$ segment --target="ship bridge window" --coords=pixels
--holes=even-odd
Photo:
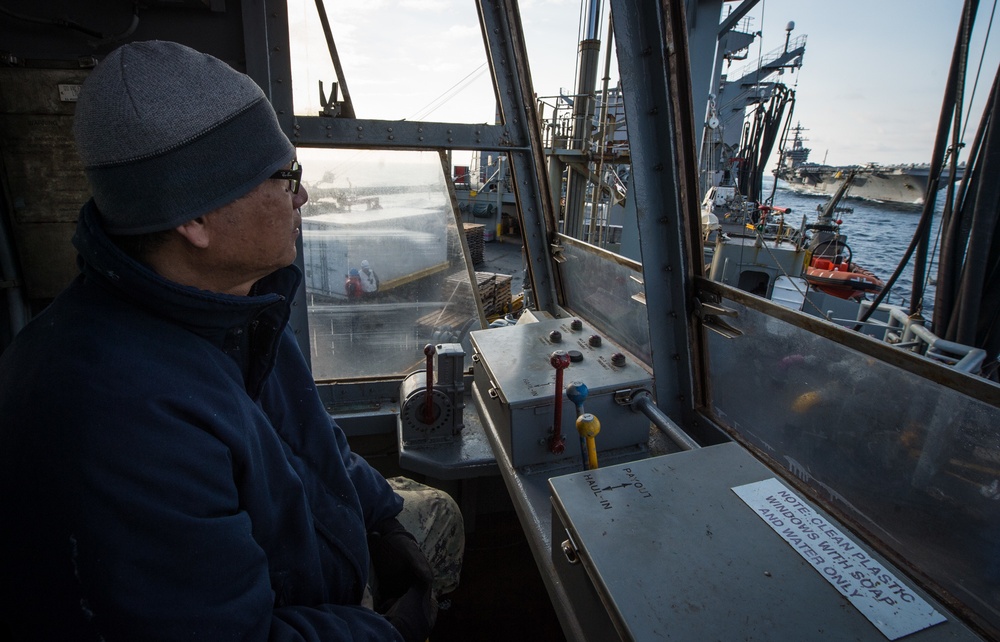
[[[559,267],[565,298],[566,307],[608,335],[611,339],[647,364],[652,364],[648,315],[645,303],[645,288],[641,263],[560,234],[562,249]]]
[[[457,219],[438,152],[311,149],[299,148],[299,158],[304,168],[303,183],[311,198],[302,210],[302,261],[307,302],[310,354],[314,375],[318,380],[398,376],[421,368],[425,358],[423,350],[426,344],[467,343],[469,331],[481,328],[484,324],[459,230],[465,228]],[[466,346],[467,361],[473,351]]]
[[[344,100],[344,83],[339,84],[327,114],[372,119],[467,123],[493,123],[495,118],[495,98],[475,4],[470,2],[446,3],[393,3],[390,13],[380,2],[335,3],[326,1],[326,11],[353,109],[353,114],[336,104]],[[297,115],[316,115],[322,113],[338,79],[316,5],[315,0],[289,0],[288,6],[294,110]]]

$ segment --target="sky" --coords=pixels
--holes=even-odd
[[[840,0],[833,2],[794,0],[762,0],[750,15],[762,36],[750,49],[751,59],[783,45],[786,23],[795,21],[793,36],[808,36],[802,70],[782,78],[797,91],[793,120],[802,124],[813,161],[833,164],[929,162],[963,2],[959,0]],[[470,0],[326,0],[334,35],[358,118],[412,119],[443,122],[494,122],[494,99],[474,3]],[[581,0],[521,0],[520,9],[535,92],[542,97],[572,92],[581,30]],[[318,106],[318,81],[323,79],[326,90],[334,76],[312,0],[290,0],[290,18],[294,57],[307,59],[308,76],[296,78],[297,104]],[[987,41],[985,59],[972,106],[966,141],[971,141],[1000,60],[1000,35]],[[969,86],[973,84],[994,2],[981,1],[970,57]],[[602,47],[607,45],[607,0],[601,16]],[[722,12],[740,4],[727,1]],[[696,104],[695,114],[705,112]]]

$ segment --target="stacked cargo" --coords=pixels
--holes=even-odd
[[[495,274],[495,314],[501,315],[511,310],[512,302],[512,289],[511,291],[512,276],[504,274]],[[487,312],[487,317],[491,314]]]
[[[463,223],[471,258],[474,267],[478,267],[484,265],[484,224]]]
[[[512,276],[503,274],[483,272],[476,272],[477,282],[486,318],[503,315],[510,310],[512,301],[511,286]]]

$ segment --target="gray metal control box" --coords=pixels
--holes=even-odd
[[[559,462],[563,460],[582,461],[579,435],[575,427],[577,408],[566,396],[565,388],[574,382],[583,382],[589,390],[583,410],[596,416],[601,426],[596,442],[598,452],[632,446],[646,447],[649,434],[649,419],[616,401],[614,395],[640,389],[652,390],[652,376],[647,367],[587,324],[577,319],[552,319],[533,323],[476,331],[470,334],[473,348],[475,398],[484,422],[493,426],[513,467]],[[561,431],[565,439],[565,450],[561,453],[552,453],[547,443],[553,428],[556,369],[550,363],[550,355],[557,350],[569,351],[574,360],[563,372]]]
[[[970,630],[887,561],[858,540],[829,516],[775,478],[773,473],[738,445],[730,443],[550,478],[553,524],[551,555],[561,581],[590,599],[578,612],[585,629],[602,632],[600,638],[630,640],[865,640],[881,642],[905,637],[908,642],[978,639]],[[754,489],[768,488],[753,500]],[[589,583],[594,591],[578,591]]]

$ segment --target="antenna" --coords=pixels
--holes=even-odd
[[[786,39],[784,51],[787,54],[790,41],[790,36],[795,27],[794,21],[789,21],[786,26]]]

